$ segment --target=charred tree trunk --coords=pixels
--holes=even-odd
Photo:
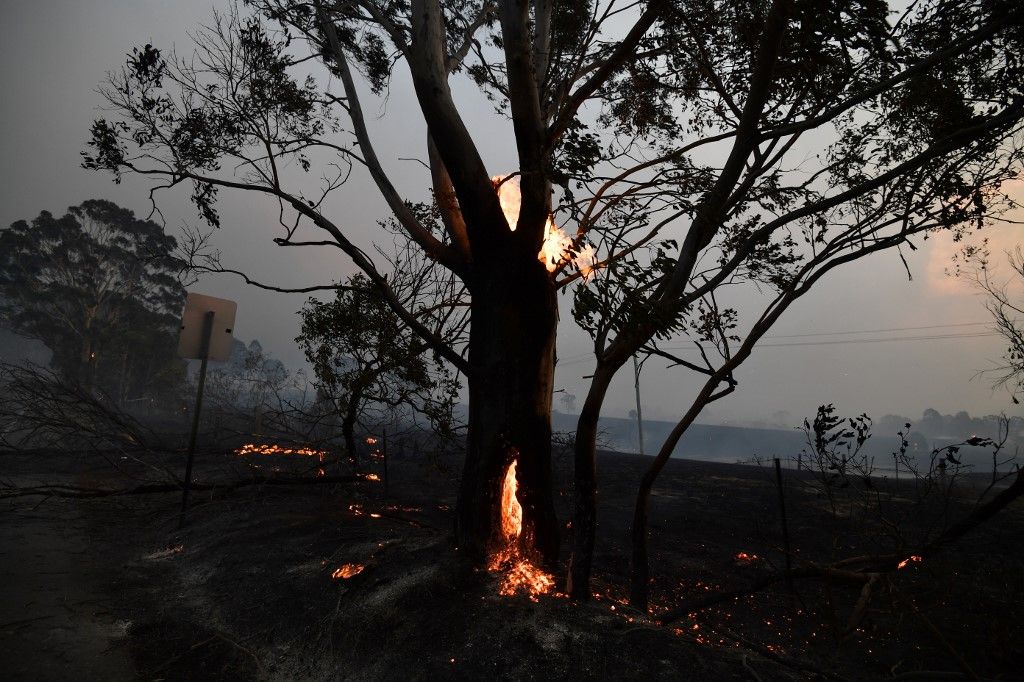
[[[483,561],[500,533],[501,493],[504,476],[512,460],[517,460],[518,499],[523,509],[523,530],[521,538],[525,549],[533,551],[538,561],[549,568],[558,560],[559,530],[554,510],[551,468],[551,414],[557,315],[557,299],[551,278],[534,253],[525,250],[516,257],[512,252],[500,255],[479,272],[473,280],[469,360],[472,372],[469,378],[469,415],[467,453],[459,494],[455,531],[458,548],[475,561]]]

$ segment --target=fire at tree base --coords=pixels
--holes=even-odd
[[[553,592],[554,577],[535,566],[529,555],[529,539],[522,537],[523,509],[517,497],[516,459],[510,463],[503,480],[501,503],[501,529],[503,545],[492,554],[488,566],[489,571],[503,573],[498,593],[504,596],[524,594],[533,601],[538,601],[539,595]]]

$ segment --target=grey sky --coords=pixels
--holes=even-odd
[[[105,197],[145,215],[149,209],[146,186],[131,177],[116,186],[109,176],[81,170],[78,160],[89,125],[102,102],[95,91],[107,70],[119,68],[131,46],[151,42],[164,50],[175,44],[182,53],[190,46],[185,32],[208,20],[216,3],[210,1],[102,0],[5,0],[0,11],[0,123],[0,225],[34,217],[44,208],[57,214],[87,198]],[[983,414],[1013,409],[1005,393],[993,393],[985,380],[974,377],[1002,352],[998,337],[967,339],[764,347],[739,371],[740,391],[714,406],[706,421],[771,419],[775,412],[789,411],[793,424],[821,403],[834,401],[843,413],[898,413],[917,418],[926,407]],[[928,242],[908,257],[915,279],[910,283],[896,254],[886,254],[842,270],[785,315],[772,336],[826,332],[961,324],[988,320],[975,293],[965,284],[947,279],[942,272],[953,249],[940,239]],[[288,250],[273,246],[276,225],[274,205],[222,191],[220,209],[224,226],[215,237],[226,264],[283,285],[327,283],[354,271],[333,249]],[[239,300],[237,336],[257,339],[292,368],[303,360],[292,342],[299,329],[295,312],[305,297],[262,292],[226,275],[200,283],[196,290]],[[401,116],[415,106],[403,74],[397,76],[386,102],[365,104],[370,113],[383,116],[373,124],[379,153],[402,190],[414,199],[423,197],[427,177],[421,165],[398,157],[424,158],[424,134],[418,115]],[[478,140],[486,140],[485,159],[494,174],[515,168],[510,125],[492,114],[489,105],[464,84],[456,89]],[[357,176],[330,204],[330,214],[368,246],[386,209],[365,176]],[[664,362],[651,360],[643,376],[645,414],[653,418],[676,418],[693,388],[691,376],[664,370]],[[587,340],[570,319],[567,294],[560,328],[558,385],[583,398],[589,368]],[[159,201],[172,233],[184,221],[196,223],[195,211],[182,196],[163,194]],[[606,414],[621,415],[633,407],[632,375],[623,371],[606,402]],[[1019,228],[1002,228],[992,239],[998,249],[1020,242]],[[985,331],[986,327],[953,327],[904,332],[916,336]],[[820,338],[769,338],[765,344],[798,344]],[[746,309],[759,299],[747,290],[736,295]],[[863,338],[890,338],[894,333],[873,333]],[[1015,192],[1024,199],[1024,184]]]

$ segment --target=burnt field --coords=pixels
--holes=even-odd
[[[449,540],[457,472],[455,464],[391,461],[386,491],[379,464],[356,476],[333,462],[297,455],[206,453],[198,457],[197,489],[185,529],[177,530],[180,494],[173,491],[88,498],[29,495],[4,498],[0,522],[0,649],[6,679],[601,679],[971,679],[1015,679],[1024,639],[1024,505],[1019,500],[959,540],[880,579],[865,600],[862,587],[836,579],[795,579],[792,595],[784,582],[699,609],[698,599],[751,585],[783,568],[778,492],[772,468],[671,460],[660,479],[651,504],[652,613],[694,603],[695,610],[664,626],[628,608],[625,604],[633,494],[646,460],[632,455],[602,454],[596,599],[583,606],[568,601],[558,574],[554,590],[536,597],[499,595],[500,574],[461,565]],[[786,471],[784,487],[794,568],[880,550],[878,528],[832,512],[806,472]],[[180,459],[38,453],[0,455],[6,485],[61,485],[65,495],[134,488]],[[984,480],[962,479],[951,501],[905,522],[905,534],[926,533],[970,513]],[[569,519],[571,468],[566,455],[557,460],[559,518]],[[254,474],[271,478],[288,476],[316,483],[250,484]]]

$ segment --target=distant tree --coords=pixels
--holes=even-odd
[[[154,222],[136,218],[132,212],[105,200],[88,200],[59,218],[45,211],[29,223],[21,219],[0,232],[0,321],[18,334],[41,341],[53,352],[51,365],[65,377],[77,380],[90,388],[102,388],[124,403],[133,392],[174,384],[182,378],[183,365],[175,356],[178,317],[185,292],[178,278],[183,264],[175,257],[176,241]]]
[[[945,430],[944,419],[941,413],[932,408],[928,408],[923,411],[921,419],[919,423],[920,428],[926,433],[931,436],[936,436],[945,435]]]
[[[983,261],[973,280],[978,288],[986,294],[986,307],[993,319],[996,330],[1003,338],[1006,345],[1001,364],[989,371],[995,386],[1005,388],[1009,391],[1014,403],[1019,403],[1024,389],[1024,306],[1019,291],[1024,282],[1024,249],[1019,244],[1013,251],[1006,254],[1011,273],[1004,281],[997,281],[987,263]]]
[[[459,386],[457,379],[421,339],[411,331],[389,307],[364,276],[356,275],[338,290],[334,299],[326,302],[309,299],[301,311],[302,329],[297,341],[313,367],[318,392],[333,401],[341,418],[341,430],[351,461],[357,462],[356,427],[390,420],[406,409],[413,420],[416,413],[428,419],[435,432],[442,434],[450,433],[453,427],[453,409]]]
[[[282,362],[266,353],[258,340],[251,340],[248,345],[238,339],[234,339],[230,355],[226,363],[211,369],[208,374],[208,392],[212,401],[223,403],[224,407],[231,407],[258,412],[265,404],[269,395],[281,389],[289,377],[289,372]]]
[[[568,414],[575,413],[577,398],[573,393],[564,392],[561,398],[562,404]]]
[[[877,432],[884,434],[894,434],[907,428],[907,424],[913,420],[901,415],[887,414],[878,419],[878,423]]]

